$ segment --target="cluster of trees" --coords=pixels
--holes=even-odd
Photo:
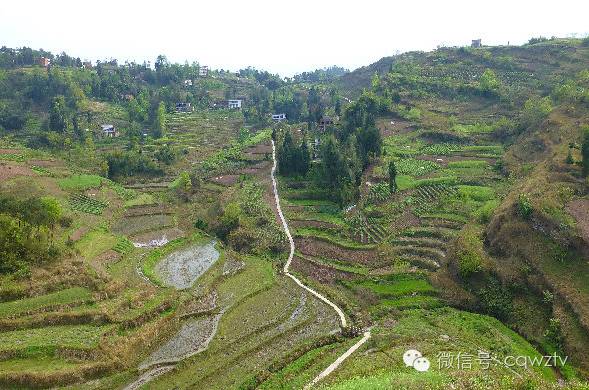
[[[308,122],[310,128],[320,120],[324,116],[327,104],[334,105],[336,114],[340,115],[341,103],[336,90],[332,88],[329,92],[329,98],[323,98],[319,89],[314,86],[306,90],[297,87],[291,83],[282,85],[282,86],[274,90],[261,86],[253,90],[250,100],[247,101],[247,106],[244,110],[244,117],[249,123],[256,124],[264,124],[268,123],[271,113],[285,113],[289,121],[294,122],[299,122],[304,121]]]
[[[131,150],[129,151],[116,151],[111,153],[106,156],[108,167],[108,177],[113,179],[128,176],[142,175],[147,176],[157,176],[163,174],[163,170],[149,157],[137,150]]]
[[[306,175],[310,167],[310,155],[308,145],[305,139],[303,138],[299,146],[295,145],[290,131],[287,131],[282,144],[279,149],[278,154],[278,170],[280,174],[285,176],[296,175]]]
[[[293,81],[297,83],[317,83],[334,81],[336,79],[349,72],[349,70],[335,65],[334,66],[328,67],[321,69],[317,69],[311,72],[305,72],[298,74],[293,77]]]
[[[322,189],[326,195],[343,206],[357,199],[359,193],[358,188],[363,170],[375,159],[381,154],[382,144],[381,134],[375,125],[375,118],[380,110],[377,98],[371,93],[364,93],[356,102],[348,106],[344,111],[341,126],[332,128],[329,133],[322,137],[318,163],[310,170],[308,145],[304,138],[300,146],[295,145],[291,133],[287,131],[278,152],[279,173],[285,176],[309,174],[316,183],[316,187]],[[319,104],[320,98],[313,102]]]
[[[61,206],[55,199],[50,197],[22,199],[0,194],[0,274],[26,271],[30,263],[37,263],[49,260],[59,255],[59,250],[52,240],[52,230],[58,222],[66,226],[68,219],[64,218]]]

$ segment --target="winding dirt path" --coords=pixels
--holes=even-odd
[[[347,321],[344,313],[337,305],[321,294],[305,285],[297,278],[293,275],[289,273],[289,268],[293,258],[295,250],[295,245],[286,220],[282,212],[280,202],[275,175],[277,164],[275,143],[272,139],[272,152],[273,164],[271,172],[271,177],[273,189],[277,211],[285,232],[289,240],[290,248],[288,259],[284,266],[284,273],[294,281],[298,285],[319,299],[333,308],[339,316],[342,327],[347,327]],[[356,343],[309,383],[304,388],[309,389],[330,374],[342,364],[346,359],[366,342],[372,336],[369,328],[364,334],[363,338]]]

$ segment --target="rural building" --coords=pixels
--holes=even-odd
[[[213,103],[212,103],[210,107],[214,109],[223,109],[228,108],[228,101],[226,100],[217,100]]]
[[[176,110],[176,112],[191,112],[192,110],[191,103],[185,102],[177,102],[175,106]]]
[[[319,125],[319,130],[324,131],[326,130],[328,126],[330,126],[334,124],[334,122],[331,118],[327,116],[323,116],[319,121],[318,127]]]
[[[186,87],[193,86],[193,81],[189,79],[185,79],[187,80],[184,80],[184,86]]]
[[[118,135],[117,131],[115,126],[111,124],[104,124],[102,125],[101,125],[103,136],[108,137],[117,137]]]
[[[208,76],[209,69],[208,66],[200,66],[199,69],[199,75],[200,77],[204,77]]]
[[[45,57],[40,57],[37,61],[39,65],[40,65],[44,67],[48,67],[50,64],[51,60],[49,58]]]
[[[482,42],[481,44],[482,40],[480,39],[475,39],[477,40],[472,40],[471,47],[476,48],[482,47]]]
[[[278,114],[273,114],[272,116],[272,120],[277,121],[281,121],[286,120],[286,114],[282,113]]]
[[[242,100],[240,99],[229,99],[228,101],[227,99],[227,104],[228,108],[233,109],[241,109],[242,105]]]
[[[83,66],[84,69],[92,69],[92,63],[89,61],[84,61],[82,66]]]

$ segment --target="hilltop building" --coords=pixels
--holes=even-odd
[[[209,67],[205,65],[199,67],[199,75],[200,77],[204,77],[208,76],[209,71]]]
[[[111,124],[102,124],[101,127],[103,136],[108,137],[117,137],[118,135],[118,133],[115,126]]]
[[[285,113],[282,113],[278,114],[273,114],[272,116],[272,120],[277,121],[279,122],[287,119]]]
[[[37,62],[40,66],[47,67],[50,65],[51,61],[49,58],[45,57],[40,57],[37,61]]]
[[[482,47],[482,40],[480,39],[475,39],[477,40],[472,40],[471,47],[475,48],[479,48]]]

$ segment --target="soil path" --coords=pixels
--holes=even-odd
[[[271,172],[271,177],[276,206],[277,211],[290,244],[290,250],[288,259],[284,266],[284,273],[294,281],[298,285],[318,298],[333,308],[339,316],[342,327],[347,327],[347,322],[343,311],[334,303],[316,291],[306,286],[296,277],[289,273],[289,268],[293,258],[295,250],[295,245],[287,223],[281,209],[275,174],[277,164],[276,157],[275,143],[272,139],[272,152],[273,164]],[[372,336],[369,328],[364,334],[363,338],[356,343],[309,383],[304,388],[309,389],[330,374],[342,364],[346,359],[366,342]]]

